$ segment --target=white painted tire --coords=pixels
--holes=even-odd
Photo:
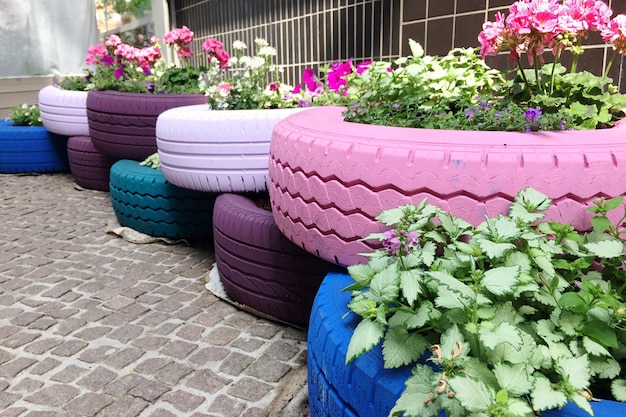
[[[88,92],[84,91],[77,91],[65,90],[52,86],[47,86],[39,91],[38,97],[38,101],[43,125],[48,131],[65,136],[89,136],[89,131],[86,107],[86,103]]]
[[[210,111],[207,105],[194,105],[170,109],[160,114],[156,126],[157,146],[163,174],[169,182],[180,187],[199,191],[216,192],[253,192],[266,191],[269,180],[269,151],[273,128],[279,121],[304,109],[299,108],[293,109],[231,110]]]

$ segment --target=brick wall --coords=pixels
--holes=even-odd
[[[195,48],[199,51],[199,45],[208,37],[215,37],[223,42],[229,51],[233,40],[243,40],[251,48],[256,37],[264,38],[278,50],[277,62],[285,67],[285,80],[290,83],[297,82],[304,68],[315,67],[340,59],[353,58],[357,61],[376,59],[390,60],[409,53],[408,38],[414,39],[422,44],[429,55],[442,55],[454,47],[478,47],[477,36],[485,20],[492,19],[497,11],[506,11],[512,0],[201,0],[171,0],[173,26],[188,25],[196,34]],[[598,35],[586,40],[586,51],[579,60],[579,68],[589,70],[597,74],[602,73],[613,51],[603,46]],[[622,70],[622,58],[613,63],[610,74],[623,92],[626,91],[626,78]],[[501,69],[512,68],[507,54],[487,59],[490,64]],[[616,13],[626,13],[626,0],[606,0]],[[565,56],[563,62],[566,66],[571,60]]]

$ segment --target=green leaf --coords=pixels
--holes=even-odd
[[[394,263],[376,274],[370,283],[370,289],[373,296],[379,301],[384,303],[388,302],[392,302],[397,299],[399,292],[399,280],[397,272],[397,265]]]
[[[592,356],[590,359],[590,370],[592,375],[596,375],[600,378],[613,380],[615,378],[620,374],[621,368],[620,364],[614,359],[610,358],[596,357]]]
[[[520,349],[522,342],[522,338],[519,329],[507,322],[503,322],[493,329],[491,329],[482,323],[479,329],[479,336],[480,340],[487,348],[492,349],[501,344],[509,344],[516,350]]]
[[[434,261],[435,259],[437,247],[434,243],[429,241],[429,242],[424,243],[423,247],[422,248],[422,256],[423,262],[426,266],[430,267]]]
[[[401,206],[381,212],[375,219],[387,226],[392,226],[397,224],[401,222],[405,215],[405,210],[416,209],[415,205],[405,205]]]
[[[601,344],[594,341],[588,337],[583,337],[583,345],[585,349],[589,354],[597,356],[610,356],[609,351],[603,346]]]
[[[355,329],[348,346],[346,357],[346,365],[364,353],[372,349],[383,338],[385,326],[380,323],[368,320],[362,320]]]
[[[606,241],[594,242],[585,244],[584,247],[586,249],[594,255],[599,257],[606,258],[615,258],[620,257],[624,255],[624,244],[617,240],[604,240]]]
[[[405,384],[405,389],[390,412],[390,415],[399,416],[404,412],[404,416],[414,416],[437,417],[440,411],[434,401],[426,401],[430,396],[434,394],[434,386],[436,386],[439,376],[434,372],[430,366],[424,365],[416,365],[412,372],[412,376],[408,378]]]
[[[506,252],[515,249],[515,245],[511,243],[496,243],[489,240],[483,239],[476,239],[476,242],[485,255],[491,259],[502,258]]]
[[[422,46],[417,42],[410,38],[409,39],[409,48],[410,46],[412,56],[418,58],[424,56],[424,50]]]
[[[375,271],[367,264],[355,264],[348,267],[348,272],[354,281],[362,287],[368,286],[370,282],[374,275]]]
[[[611,224],[610,220],[606,217],[593,217],[591,220],[592,225],[593,229],[596,233],[602,233],[610,229]]]
[[[351,310],[358,315],[366,319],[370,319],[376,316],[377,307],[377,303],[373,300],[363,297],[353,298],[351,302],[347,305]]]
[[[623,196],[616,196],[604,202],[604,208],[607,212],[608,211],[612,210],[622,205],[624,198]]]
[[[511,266],[509,267],[499,267],[492,269],[486,271],[481,282],[485,289],[495,295],[501,295],[513,293],[520,274],[520,268],[517,266]]]
[[[617,348],[618,346],[617,336],[614,329],[604,322],[599,320],[591,320],[584,326],[583,333],[588,336],[595,341],[599,343],[604,346],[610,347]]]
[[[400,288],[408,304],[412,306],[422,292],[421,282],[423,279],[423,272],[417,269],[413,269],[408,271],[400,271]]]
[[[573,312],[581,314],[586,312],[589,308],[585,300],[581,297],[579,293],[569,292],[562,295],[558,300],[558,306],[564,309],[569,310]]]
[[[553,389],[552,385],[549,379],[542,375],[536,377],[531,396],[534,410],[540,411],[564,407],[563,406],[567,403],[567,397],[563,392]]]
[[[570,400],[575,404],[590,415],[593,416],[594,414],[593,410],[588,399],[576,392],[572,394],[571,393]]]
[[[441,344],[442,356],[444,358],[451,358],[453,354],[453,351],[459,348],[459,342],[463,347],[463,351],[466,355],[468,347],[464,345],[465,340],[462,333],[457,325],[453,325],[445,331],[442,335],[440,340]]]
[[[456,376],[449,379],[448,382],[452,390],[456,393],[455,398],[460,402],[463,407],[472,412],[482,412],[487,410],[493,402],[495,394],[489,387],[482,382],[466,376]]]
[[[556,359],[556,365],[559,372],[568,383],[576,390],[583,390],[588,388],[590,381],[589,359],[587,355],[581,355],[583,356],[571,357],[561,357]]]
[[[535,330],[540,337],[547,341],[552,342],[558,342],[564,339],[557,331],[555,331],[555,327],[553,323],[548,320],[538,320],[535,326]]]
[[[611,391],[613,395],[617,401],[626,402],[626,379],[616,379],[618,380],[614,380],[611,384]]]
[[[516,364],[512,365],[501,363],[496,363],[494,366],[494,373],[500,386],[501,387],[509,392],[519,396],[530,393],[533,387],[533,380],[528,372],[526,364]]]
[[[384,368],[395,368],[415,362],[427,351],[431,344],[422,336],[418,333],[414,332],[411,333],[401,327],[390,327],[385,335],[383,346]]]
[[[536,190],[531,187],[526,187],[520,191],[515,198],[515,201],[519,203],[524,206],[527,210],[531,212],[536,211],[544,211],[550,208],[552,204],[552,200],[544,194]]]

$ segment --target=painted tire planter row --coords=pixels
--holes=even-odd
[[[221,192],[251,192],[266,191],[268,182],[268,157],[273,128],[280,120],[304,110],[300,108],[292,109],[229,110],[212,111],[205,105],[179,107],[165,111],[158,118],[156,129],[157,145],[163,173],[170,182],[181,187],[200,191]]]
[[[99,151],[115,160],[124,159],[142,160],[157,151],[155,134],[157,118],[162,112],[175,107],[205,103],[206,99],[203,95],[165,94],[131,93],[104,90],[104,91],[90,90],[87,97],[87,113],[90,135],[94,145]]]
[[[113,210],[120,225],[131,228],[142,233],[157,237],[210,241],[212,237],[212,217],[216,194],[204,193],[179,188],[167,182],[160,170],[140,165],[138,161],[126,160],[119,160],[112,165],[110,173],[110,193]]]
[[[382,229],[375,218],[381,211],[412,202],[417,204],[423,199],[475,224],[481,223],[485,215],[492,216],[507,211],[515,195],[524,187],[531,186],[552,198],[556,205],[549,210],[547,218],[570,223],[579,230],[589,230],[591,214],[585,210],[592,200],[601,196],[626,195],[626,123],[612,129],[593,131],[544,132],[535,134],[503,132],[452,131],[387,127],[343,122],[342,107],[319,107],[292,116],[276,124],[270,150],[270,193],[275,220],[280,230],[297,245],[327,260],[344,266],[365,261],[358,253],[368,252],[372,249],[359,239]]]
[[[93,145],[89,136],[73,136],[68,139],[67,148],[70,170],[76,183],[83,188],[104,191],[109,191],[109,179],[110,169],[113,161],[98,151]]]
[[[89,130],[86,105],[88,92],[84,91],[75,91],[65,90],[52,86],[47,86],[39,91],[38,97],[38,101],[42,122],[45,128],[51,132],[67,136],[89,136]]]
[[[347,366],[344,364],[349,341],[358,322],[357,316],[349,311],[347,305],[350,300],[350,293],[341,290],[354,282],[345,271],[330,272],[323,281],[314,302],[308,334],[308,350],[307,354],[309,403],[312,417],[379,417],[387,415],[404,389],[404,383],[411,374],[411,368],[383,369],[382,353],[379,345]],[[592,403],[595,417],[613,417],[626,415],[626,404],[604,400]],[[570,402],[561,410],[553,410],[542,412],[542,417],[590,417],[587,413]]]
[[[51,133],[45,127],[15,126],[6,120],[0,119],[0,173],[41,173],[66,172],[69,168],[67,152],[67,137]]]
[[[221,194],[216,200],[213,214],[214,244],[215,257],[222,284],[227,294],[232,300],[245,305],[283,321],[304,327],[308,324],[312,303],[319,286],[332,265],[312,255],[296,246],[282,235],[275,224],[271,212],[258,206],[252,196],[232,194]]]

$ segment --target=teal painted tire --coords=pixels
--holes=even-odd
[[[50,132],[43,127],[15,126],[6,120],[0,120],[0,173],[42,173],[65,172],[69,171],[69,165],[67,151],[67,137],[58,135]]]
[[[117,220],[121,225],[151,236],[202,241],[212,241],[212,218],[214,205],[217,194],[201,192],[183,189],[170,184],[159,170],[139,165],[139,162],[130,160],[119,160],[111,166],[109,186],[111,201]]]

